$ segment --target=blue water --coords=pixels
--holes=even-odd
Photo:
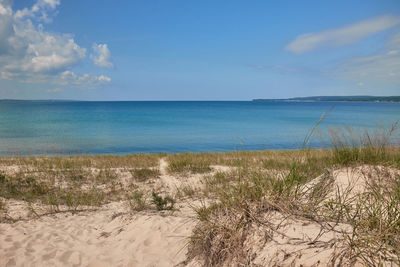
[[[0,106],[0,155],[74,154],[104,154],[202,152],[211,152],[245,150],[280,149],[293,149],[300,148],[306,135],[324,112],[335,106],[318,128],[322,132],[314,134],[310,146],[315,147],[327,147],[326,129],[346,126],[371,129],[381,126],[388,127],[400,118],[400,103],[328,102],[35,102],[1,101]]]

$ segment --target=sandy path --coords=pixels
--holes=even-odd
[[[168,174],[168,162],[163,158],[161,158],[159,162],[160,178],[160,182],[161,182],[163,186],[163,190],[167,191],[171,193],[175,192],[177,188],[181,185],[182,182],[174,176]]]

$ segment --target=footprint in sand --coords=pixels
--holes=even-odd
[[[14,240],[12,249],[18,249],[22,246],[21,245],[19,241],[15,241]]]
[[[16,266],[16,262],[14,258],[11,258],[7,263],[5,266],[8,267]]]
[[[151,244],[152,242],[150,238],[148,238],[142,243],[146,246],[152,245]]]
[[[67,263],[67,262],[69,258],[73,252],[74,251],[65,251],[59,258],[61,262],[66,263]]]
[[[67,264],[71,264],[76,266],[81,264],[81,256],[79,252],[77,251],[72,251],[70,250],[65,252],[59,257],[60,261],[67,265]]]
[[[42,259],[43,261],[47,261],[51,259],[55,258],[56,254],[57,254],[57,250],[53,250],[52,252],[48,253],[49,254],[42,255]]]

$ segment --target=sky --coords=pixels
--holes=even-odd
[[[0,0],[0,99],[139,100],[250,100],[254,98],[280,98],[328,95],[400,95],[400,0],[325,1],[203,0],[132,0],[128,1],[70,0]]]

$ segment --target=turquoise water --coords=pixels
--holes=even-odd
[[[335,106],[319,127],[321,134],[317,133],[312,139],[311,147],[328,147],[327,140],[318,136],[325,136],[326,129],[346,126],[372,129],[379,126],[388,127],[400,118],[400,103],[326,102],[69,102],[1,101],[0,106],[0,155],[73,154],[103,154],[201,152],[273,149],[293,149],[300,148],[306,135],[324,112]]]

